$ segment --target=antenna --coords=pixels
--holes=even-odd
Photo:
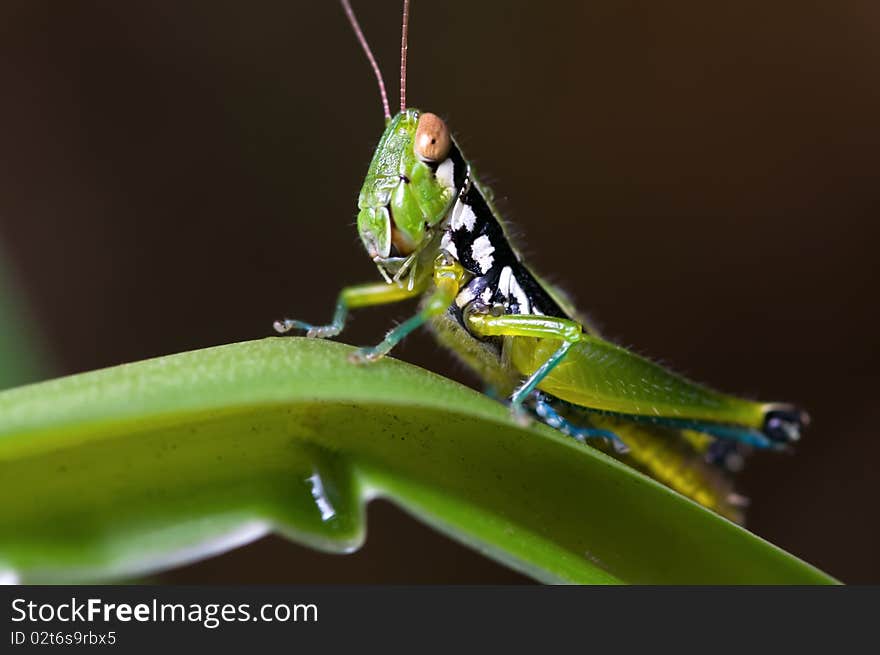
[[[386,121],[391,119],[389,104],[384,81],[379,67],[375,58],[372,53],[355,15],[351,7],[349,0],[340,0],[344,10],[359,42],[372,68],[377,80],[382,102],[384,114]],[[407,10],[408,0],[405,2],[404,17],[404,30],[406,30]],[[403,69],[405,72],[405,63]]]
[[[404,0],[403,7],[401,46],[400,83],[400,108],[401,112],[406,111],[406,84],[407,62],[408,38],[409,10],[410,0]]]

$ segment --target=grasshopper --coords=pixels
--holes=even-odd
[[[400,111],[392,117],[381,72],[347,0],[341,3],[378,80],[386,123],[358,198],[359,237],[384,281],[347,287],[341,291],[331,323],[320,326],[286,318],[274,324],[278,333],[302,331],[310,338],[336,337],[343,330],[349,310],[421,298],[419,312],[391,330],[379,344],[357,350],[351,358],[356,364],[378,361],[411,332],[424,325],[432,329],[438,340],[470,367],[497,396],[506,398],[513,415],[523,421],[533,417],[582,442],[597,446],[716,511],[738,520],[742,501],[718,475],[723,468],[737,469],[744,453],[752,449],[783,450],[798,439],[809,416],[790,404],[751,401],[714,391],[607,340],[573,306],[564,295],[532,272],[508,238],[502,219],[444,121],[435,114],[406,106],[406,68],[409,1],[404,1],[401,58]]]

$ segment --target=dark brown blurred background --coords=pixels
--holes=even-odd
[[[753,499],[749,528],[848,582],[880,582],[878,350],[876,237],[880,192],[880,7],[876,2],[700,1],[483,2],[414,0],[410,44],[409,104],[443,114],[513,223],[532,266],[569,290],[611,337],[728,391],[801,403],[815,420],[795,456],[758,455],[741,476],[742,491]],[[268,334],[280,314],[323,321],[340,286],[377,277],[353,229],[356,196],[383,124],[373,77],[336,2],[5,2],[0,10],[0,240],[41,324],[58,375]],[[317,554],[274,538],[162,577],[184,582],[503,582],[523,579],[435,534],[386,504],[371,508],[369,543],[350,557]],[[362,0],[354,3],[396,97],[400,2]],[[396,356],[471,383],[475,382],[422,333],[405,343]],[[361,313],[344,338],[356,344],[373,343],[406,308]]]

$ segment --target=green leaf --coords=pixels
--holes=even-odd
[[[491,557],[545,582],[612,583],[833,583],[829,576],[597,451],[541,425],[518,427],[502,405],[447,379],[389,358],[369,367],[348,364],[349,345],[292,338],[275,338],[179,354],[0,392],[0,563],[10,578],[30,582],[84,581],[135,576],[213,554],[273,530],[317,549],[345,552],[355,549],[365,540],[364,503],[375,496],[387,497],[431,525]]]

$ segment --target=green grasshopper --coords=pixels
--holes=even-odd
[[[350,309],[387,304],[422,297],[419,312],[390,331],[380,344],[355,351],[351,359],[357,363],[376,362],[416,328],[429,325],[438,339],[474,370],[494,393],[507,398],[512,412],[518,419],[534,417],[582,442],[590,442],[720,513],[739,520],[739,499],[705,461],[733,469],[749,449],[783,449],[796,440],[809,417],[792,405],[749,401],[713,391],[604,339],[575,309],[563,294],[532,273],[508,239],[501,218],[443,120],[436,115],[406,107],[406,65],[409,1],[404,2],[402,35],[400,112],[391,117],[383,77],[347,0],[341,3],[378,80],[386,124],[358,199],[358,228],[361,240],[385,281],[347,287],[341,291],[331,324],[317,326],[288,318],[274,323],[279,334],[299,330],[314,338],[334,337],[342,331]]]

